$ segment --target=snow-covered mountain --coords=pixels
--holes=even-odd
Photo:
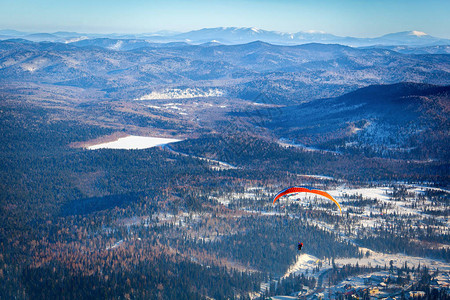
[[[302,31],[295,33],[288,33],[276,31],[269,31],[252,27],[253,28],[227,27],[220,27],[216,28],[207,28],[188,32],[170,37],[178,41],[180,40],[192,43],[204,43],[214,41],[224,44],[239,44],[248,43],[256,41],[261,41],[273,44],[286,45],[295,45],[309,43],[339,43],[345,40],[346,38],[339,37],[331,34],[319,31]]]
[[[389,45],[389,44],[414,45],[434,45],[443,39],[437,38],[420,31],[406,31],[402,32],[388,34],[376,39],[380,41],[380,44]]]
[[[102,38],[119,39],[135,39],[161,43],[176,42],[184,42],[192,44],[202,44],[211,42],[230,45],[250,43],[256,41],[262,41],[268,43],[282,45],[295,45],[311,43],[338,44],[357,47],[366,46],[390,46],[403,45],[411,47],[419,47],[443,45],[450,45],[450,39],[437,38],[420,31],[408,31],[388,34],[374,38],[343,37],[319,31],[302,31],[294,33],[288,33],[276,31],[270,31],[256,28],[240,27],[218,27],[216,28],[207,28],[181,33],[166,31],[161,31],[153,33],[131,34],[91,34],[72,32],[36,33],[29,33],[10,30],[0,30],[0,39],[22,38],[34,41],[40,41],[63,42],[67,43],[84,39]]]
[[[446,39],[437,38],[420,31],[409,31],[389,34],[375,38],[340,37],[329,33],[318,31],[302,31],[294,33],[287,33],[275,31],[269,31],[256,28],[224,27],[206,28],[166,37],[174,41],[183,41],[196,44],[214,41],[225,44],[238,44],[247,43],[255,41],[261,41],[274,44],[287,45],[295,45],[309,43],[324,43],[326,44],[333,43],[352,46],[392,45],[425,46],[450,44],[450,40]]]
[[[206,43],[214,40],[220,43],[227,44],[241,44],[259,40],[271,43],[279,43],[280,41],[292,39],[292,35],[285,33],[273,31],[268,31],[260,29],[254,28],[223,27],[222,27],[217,28],[206,28],[188,32],[173,36],[172,38],[195,43]]]

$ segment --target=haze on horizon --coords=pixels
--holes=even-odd
[[[450,9],[450,1],[434,0],[425,1],[413,0],[400,0],[396,1],[382,0],[371,1],[351,0],[336,1],[332,0],[246,0],[242,1],[236,0],[223,1],[211,0],[183,1],[179,0],[156,1],[132,0],[128,1],[110,0],[89,1],[83,0],[70,2],[49,0],[36,1],[30,0],[0,0],[0,29],[11,29],[38,32],[73,31],[91,33],[140,33],[167,30],[183,32],[210,27],[254,27],[285,32],[293,32],[313,30],[325,32],[341,36],[374,37],[395,32],[414,30],[422,31],[437,37],[450,38],[450,19],[447,14]]]

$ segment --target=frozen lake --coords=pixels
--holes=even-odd
[[[138,136],[134,136],[130,135],[125,137],[120,138],[114,141],[103,143],[98,144],[87,147],[87,149],[91,150],[102,149],[144,149],[158,146],[167,144],[181,141],[182,140],[168,138],[150,137]]]

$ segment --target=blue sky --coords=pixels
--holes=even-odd
[[[42,32],[67,31],[110,33],[139,33],[165,30],[186,31],[208,27],[234,26],[241,27],[256,27],[268,30],[275,30],[287,32],[295,32],[309,30],[317,30],[343,36],[372,37],[394,32],[413,30],[423,31],[435,36],[450,38],[450,1],[446,0],[296,0],[192,0],[188,1],[174,0],[107,0],[0,0],[0,29],[11,29]]]

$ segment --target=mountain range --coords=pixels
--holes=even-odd
[[[89,39],[101,38],[124,39],[135,39],[155,43],[182,42],[193,44],[213,43],[229,45],[249,43],[256,41],[261,41],[273,44],[282,45],[296,45],[310,43],[341,44],[355,47],[380,46],[388,46],[401,45],[411,47],[418,47],[450,45],[450,39],[434,37],[423,32],[414,30],[387,34],[379,37],[371,38],[343,37],[319,31],[302,31],[295,33],[287,33],[276,31],[271,31],[254,28],[228,27],[219,27],[217,28],[205,28],[182,33],[170,31],[161,31],[153,33],[131,34],[104,34],[82,33],[61,31],[52,33],[26,32],[22,32],[14,30],[0,30],[0,39],[9,39],[20,38],[38,42],[44,41],[69,43]]]
[[[355,48],[341,45],[315,43],[293,46],[274,45],[260,41],[236,45],[224,45],[213,43],[193,45],[184,42],[152,43],[138,39],[95,38],[70,43],[34,42],[23,39],[0,41],[0,80],[2,93],[63,107],[94,105],[101,101],[125,101],[126,106],[162,100],[185,104],[183,115],[190,108],[199,113],[196,102],[221,103],[218,107],[232,107],[237,111],[266,105],[279,107],[284,118],[271,120],[269,115],[264,122],[269,129],[279,136],[304,144],[332,151],[361,151],[361,147],[371,149],[369,155],[389,155],[400,158],[407,150],[410,158],[443,158],[439,151],[445,147],[449,108],[450,58],[449,54],[429,54],[423,49],[436,49],[432,46],[419,48],[425,53],[402,53],[395,51],[400,46]],[[180,116],[179,111],[168,108],[165,116]],[[422,145],[437,147],[428,154]],[[108,115],[110,110],[101,109],[101,114]],[[151,103],[149,107],[160,107]],[[195,114],[189,118],[198,118]]]
[[[356,48],[332,44],[307,44],[295,46],[282,46],[259,42],[237,45],[219,45],[213,44],[191,45],[184,43],[147,43],[141,40],[108,39],[107,38],[85,40],[71,43],[33,42],[22,39],[0,41],[0,83],[5,84],[35,84],[58,89],[67,88],[79,88],[101,92],[104,98],[135,99],[154,92],[158,93],[168,88],[215,88],[231,97],[250,100],[256,99],[262,94],[279,104],[299,103],[313,99],[338,96],[357,88],[375,84],[389,84],[404,81],[443,85],[449,84],[450,55],[437,54],[405,54],[382,48]]]
[[[402,82],[390,85],[374,85],[359,89],[341,96],[327,99],[319,99],[298,105],[288,106],[278,109],[277,116],[267,123],[267,127],[282,136],[298,143],[312,145],[320,149],[351,153],[363,153],[367,156],[377,155],[399,158],[420,159],[428,158],[447,160],[449,159],[446,149],[449,142],[448,131],[449,126],[450,86],[439,86],[426,84]],[[264,115],[265,110],[257,111],[258,116]]]

